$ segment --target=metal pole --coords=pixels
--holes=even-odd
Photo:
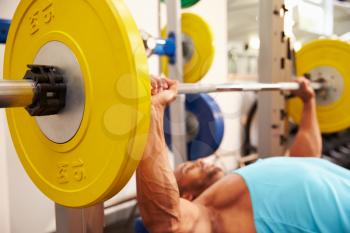
[[[284,13],[283,0],[265,0],[259,2],[259,36],[260,40],[259,63],[258,61],[259,70],[258,74],[259,82],[267,83],[290,82],[291,70],[289,67],[289,61],[287,51],[287,42],[284,31]],[[258,154],[262,157],[279,156],[284,155],[287,147],[287,123],[288,119],[285,112],[286,106],[285,96],[278,92],[271,93],[263,92],[259,92],[257,117],[258,121]]]
[[[186,129],[186,125],[185,96],[180,96],[176,100],[170,107],[170,123],[172,139],[172,150],[174,153],[174,161],[175,165],[179,164],[187,160],[187,156]],[[179,81],[181,84],[183,81],[183,56],[182,41],[181,18],[181,1],[175,0],[166,0],[167,10],[167,25],[168,33],[172,33],[175,37],[176,43],[176,55],[174,64],[169,63],[169,78]]]
[[[279,83],[246,83],[210,84],[179,84],[179,88],[178,90],[179,94],[192,94],[201,93],[222,92],[233,92],[254,91],[258,92],[263,91],[290,91],[297,90],[301,87],[298,83],[292,82],[281,82]],[[313,82],[315,83],[311,83],[312,89],[319,90],[325,87],[321,83],[317,83]]]
[[[56,226],[56,233],[103,233],[104,221],[104,211],[103,202],[94,206],[86,208],[70,208],[62,206],[58,204],[55,204]]]
[[[19,80],[17,81],[0,81],[0,108],[20,107],[24,107],[28,106],[33,103],[33,98],[35,93],[34,91],[35,87],[34,82],[27,80]]]

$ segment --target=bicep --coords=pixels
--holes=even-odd
[[[244,192],[247,188],[243,179],[240,175],[233,173],[227,175],[209,188],[200,196],[195,200],[199,203],[201,203],[206,206],[210,206],[216,208],[224,208],[231,205],[235,203],[235,202]]]

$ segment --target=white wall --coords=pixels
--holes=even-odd
[[[0,209],[0,232],[2,232],[6,233],[10,232],[10,217],[9,212],[10,214],[10,208],[8,200],[9,200],[9,188],[8,183],[7,154],[6,149],[7,145],[6,134],[4,130],[3,130],[6,126],[6,120],[3,111],[3,109],[0,113],[0,139],[1,137],[0,144],[0,204],[1,208]],[[3,50],[3,46],[0,46],[0,53],[2,54]],[[1,55],[0,57],[0,61],[2,59]]]
[[[145,1],[135,0],[125,0],[139,28],[151,34],[152,35],[156,36],[159,34],[158,29],[158,1],[156,0],[149,0]],[[152,56],[154,57],[149,58],[149,68],[151,73],[156,74],[157,74],[159,69],[159,64],[158,59],[156,56]]]

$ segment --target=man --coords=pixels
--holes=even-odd
[[[303,100],[304,106],[300,128],[294,143],[290,149],[290,157],[284,157],[261,160],[247,167],[225,176],[222,172],[214,167],[209,167],[200,161],[187,163],[178,167],[175,173],[176,177],[169,166],[163,132],[163,118],[165,106],[176,98],[177,84],[172,81],[163,79],[153,83],[152,112],[151,128],[147,146],[142,160],[137,170],[137,189],[139,206],[144,223],[150,232],[197,232],[201,233],[212,232],[242,232],[246,233],[257,232],[350,232],[350,202],[348,198],[350,191],[350,172],[319,158],[321,151],[321,140],[320,133],[316,119],[316,111],[315,94],[304,78],[299,81],[301,89],[294,93]],[[181,189],[181,194],[178,189],[177,180]]]

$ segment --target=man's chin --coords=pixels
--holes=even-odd
[[[209,173],[209,176],[212,177],[212,178],[217,180],[223,177],[224,175],[224,173],[222,169],[218,167],[216,167],[216,166],[212,168]]]

